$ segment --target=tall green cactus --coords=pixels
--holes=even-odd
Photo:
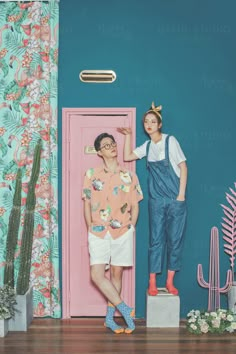
[[[24,295],[27,291],[29,287],[30,276],[31,262],[32,250],[34,227],[34,214],[36,202],[35,190],[35,186],[39,176],[40,166],[41,144],[41,140],[39,140],[35,148],[34,155],[32,171],[30,180],[28,184],[28,192],[26,200],[26,210],[24,220],[20,258],[20,264],[16,292],[20,295]]]
[[[19,229],[21,213],[21,202],[22,180],[22,172],[20,167],[17,172],[15,190],[13,200],[13,206],[10,214],[9,221],[7,238],[6,249],[6,263],[4,271],[4,284],[8,285],[14,288],[14,259],[15,251],[17,243]]]

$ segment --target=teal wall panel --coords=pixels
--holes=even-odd
[[[188,189],[188,217],[182,269],[176,276],[176,284],[180,291],[181,305],[181,317],[185,317],[188,310],[206,308],[208,291],[199,286],[196,279],[197,263],[203,264],[205,278],[208,280],[210,230],[212,226],[221,227],[222,210],[220,204],[225,202],[225,191],[235,183],[236,119],[236,54],[235,41],[236,29],[235,18],[236,4],[234,0],[221,1],[173,0],[120,1],[108,0],[60,0],[59,99],[59,129],[61,133],[61,107],[137,107],[137,128],[136,141],[138,146],[146,139],[141,122],[142,115],[150,105],[152,100],[163,105],[163,131],[174,135],[179,140],[187,158],[189,172]],[[137,228],[136,257],[136,317],[145,317],[145,296],[148,283],[148,232],[147,195],[145,161],[137,161],[137,171],[146,197],[140,206],[140,216]],[[79,72],[85,69],[113,69],[117,75],[117,80],[112,84],[86,84],[79,81]],[[221,285],[224,284],[229,261],[223,250],[222,233],[220,232]],[[165,273],[158,280],[161,287],[165,285]],[[221,296],[222,306],[226,307],[226,296]],[[61,134],[59,134],[59,143],[61,146]]]

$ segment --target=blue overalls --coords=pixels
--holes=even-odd
[[[167,269],[175,271],[180,270],[181,256],[183,245],[183,237],[187,213],[185,201],[177,201],[176,198],[179,192],[179,186],[180,180],[173,169],[169,159],[169,136],[167,136],[165,143],[165,157],[163,160],[152,162],[148,161],[148,154],[150,146],[150,142],[148,142],[146,151],[148,175],[149,209],[150,244],[149,251],[149,269],[150,273],[161,273],[163,268],[164,254],[167,246]]]

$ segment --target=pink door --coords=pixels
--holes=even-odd
[[[124,137],[115,130],[119,126],[132,126],[135,133],[135,109],[99,109],[63,109],[63,133],[64,137],[63,148],[63,317],[80,316],[104,316],[106,308],[106,301],[100,293],[93,285],[90,280],[89,267],[89,258],[87,240],[87,230],[83,213],[83,202],[81,198],[84,174],[88,168],[98,166],[103,162],[97,155],[93,148],[93,143],[96,136],[103,132],[107,132],[113,135],[118,144],[118,153],[120,163],[133,171],[135,167],[135,163],[123,163],[123,147]],[[133,268],[128,268],[124,272],[122,296],[124,300],[132,306],[134,306],[135,297],[134,288],[135,273]]]

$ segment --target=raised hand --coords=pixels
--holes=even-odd
[[[128,135],[132,134],[132,129],[128,127],[118,127],[117,130],[118,132],[124,135]]]

